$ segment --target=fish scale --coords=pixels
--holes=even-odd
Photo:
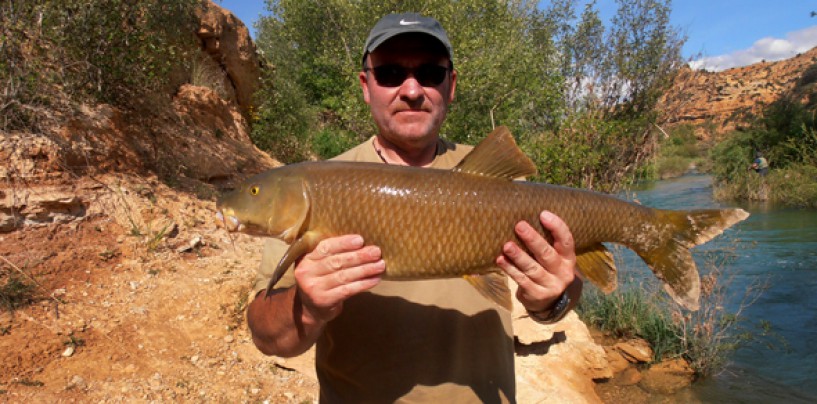
[[[499,128],[481,142],[454,170],[441,170],[380,164],[332,161],[303,163],[277,168],[253,177],[219,200],[219,214],[228,230],[281,238],[291,246],[279,263],[270,282],[268,292],[298,258],[312,250],[324,238],[348,234],[360,234],[367,244],[380,246],[386,266],[385,278],[396,279],[419,279],[463,276],[485,295],[508,307],[511,300],[501,297],[505,292],[493,290],[495,283],[477,278],[498,273],[495,263],[505,242],[518,239],[514,232],[514,225],[524,219],[540,233],[550,238],[537,218],[542,210],[549,210],[564,220],[573,235],[578,270],[606,293],[616,288],[616,269],[612,256],[602,243],[618,243],[635,251],[665,284],[665,289],[681,306],[697,310],[700,293],[700,279],[689,248],[704,243],[749,215],[741,209],[718,209],[679,211],[654,209],[596,192],[552,185],[512,180],[536,172],[533,164],[518,148],[506,128]]]

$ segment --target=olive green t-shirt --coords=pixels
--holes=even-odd
[[[515,402],[514,352],[510,313],[482,296],[463,278],[408,281],[383,281],[371,290],[352,297],[345,302],[341,314],[329,323],[316,344],[316,369],[319,380],[321,402],[441,402],[450,403],[491,402]],[[272,238],[265,247],[254,291],[258,292],[265,288],[287,245]],[[451,169],[473,148],[440,140],[432,169]],[[374,149],[373,138],[333,159],[335,160],[366,162],[383,162]],[[292,287],[295,282],[291,269],[275,287],[280,288]],[[349,208],[354,210],[354,201],[350,201]]]

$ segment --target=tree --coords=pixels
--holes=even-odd
[[[362,48],[368,31],[381,16],[391,12],[415,11],[435,17],[446,27],[455,52],[454,67],[459,71],[457,97],[442,132],[449,140],[474,144],[496,125],[508,125],[526,151],[542,168],[538,180],[611,190],[630,177],[653,153],[652,125],[659,119],[655,106],[658,96],[666,89],[681,62],[680,45],[684,42],[669,25],[670,0],[619,0],[619,10],[609,30],[605,30],[593,1],[586,5],[578,19],[575,10],[579,0],[556,0],[546,10],[537,9],[537,3],[523,0],[398,1],[348,0],[267,0],[271,15],[258,23],[258,44],[268,61],[266,86],[260,93],[258,117],[253,130],[255,140],[287,163],[312,157],[327,158],[376,133],[361,96],[355,73],[361,68]],[[297,148],[308,152],[293,153]]]
[[[561,49],[562,73],[566,78],[564,92],[568,108],[560,124],[549,131],[525,140],[540,165],[556,168],[542,173],[541,180],[612,191],[633,178],[640,167],[647,163],[654,153],[656,145],[654,130],[660,119],[656,106],[660,96],[671,84],[675,74],[683,64],[680,50],[684,40],[669,24],[670,0],[617,0],[618,10],[606,31],[602,25],[593,2],[587,4],[575,29],[566,30],[558,37],[557,49]],[[566,0],[553,3],[555,9],[548,12],[555,24],[566,24],[558,18],[574,15],[575,1]]]
[[[269,0],[266,5],[272,14],[258,22],[258,45],[268,61],[267,86],[260,92],[258,118],[253,130],[254,138],[268,150],[291,150],[293,142],[311,151],[288,159],[286,153],[273,153],[288,162],[315,156],[328,157],[343,148],[374,134],[375,130],[362,99],[356,75],[362,64],[362,48],[369,30],[380,17],[391,12],[417,11],[437,18],[447,29],[455,51],[454,63],[459,75],[457,97],[443,131],[449,139],[472,144],[485,136],[495,125],[509,125],[514,133],[543,130],[558,119],[556,111],[561,109],[561,80],[553,66],[551,35],[541,13],[531,1],[491,1],[463,0],[455,2],[437,0],[425,1],[353,1],[345,0],[317,1]]]

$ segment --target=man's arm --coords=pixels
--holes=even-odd
[[[249,305],[247,316],[250,330],[255,344],[260,351],[266,354],[288,357],[298,355],[306,351],[317,341],[326,323],[339,315],[344,301],[354,295],[370,289],[378,283],[385,268],[380,249],[375,246],[365,246],[361,236],[349,235],[327,239],[320,242],[315,249],[300,260],[294,270],[296,285],[287,289],[275,290],[268,298],[265,291],[260,292]]]
[[[552,309],[559,298],[566,290],[570,299],[569,308],[573,307],[578,303],[582,289],[582,282],[575,272],[576,262],[574,244],[572,234],[567,226],[559,217],[548,211],[543,211],[540,215],[540,220],[543,226],[553,237],[552,245],[529,224],[523,221],[514,226],[516,233],[532,256],[514,242],[508,242],[503,247],[503,255],[498,257],[496,264],[518,283],[517,298],[529,312],[540,312]]]

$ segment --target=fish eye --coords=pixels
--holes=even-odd
[[[255,196],[259,194],[260,190],[259,186],[254,186],[250,187],[249,191],[251,195]]]

